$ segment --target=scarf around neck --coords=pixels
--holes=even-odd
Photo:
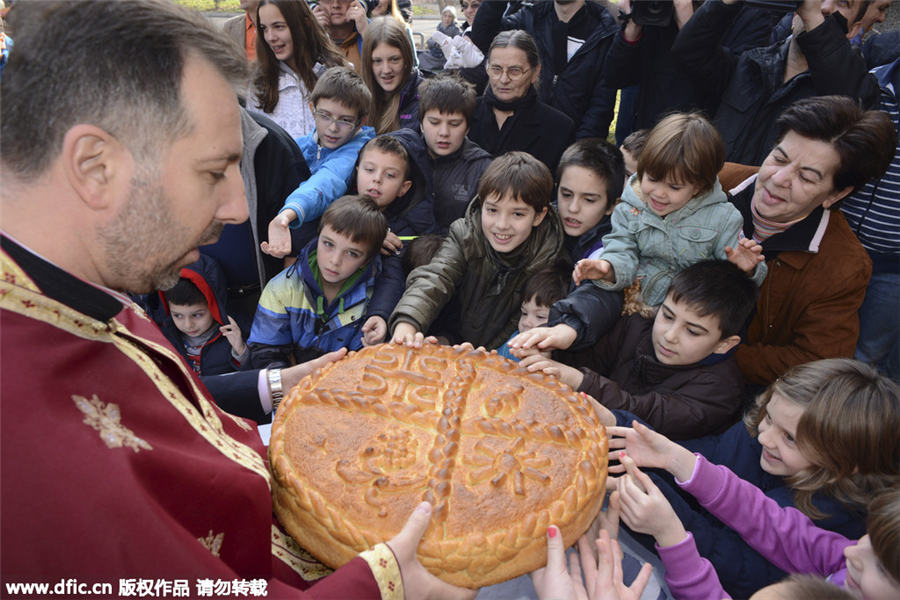
[[[484,101],[491,107],[503,111],[516,111],[521,108],[533,105],[537,100],[537,93],[533,85],[531,85],[524,96],[509,102],[502,101],[495,96],[490,86],[485,89],[484,96]]]

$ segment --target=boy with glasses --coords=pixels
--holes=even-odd
[[[270,223],[268,229],[268,241],[261,244],[262,251],[279,258],[291,254],[291,231],[299,229],[302,224],[317,220],[333,201],[346,193],[348,181],[353,173],[358,154],[363,145],[374,136],[374,128],[360,125],[368,112],[371,94],[363,79],[349,67],[331,67],[320,77],[311,95],[310,108],[316,120],[316,130],[296,140],[311,171],[311,176],[286,198],[284,207]]]

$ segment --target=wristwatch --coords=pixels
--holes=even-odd
[[[272,403],[272,413],[274,414],[283,398],[283,389],[282,384],[281,369],[269,369],[267,372],[267,377],[270,395]]]

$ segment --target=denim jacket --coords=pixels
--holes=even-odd
[[[612,217],[612,231],[603,238],[603,249],[599,258],[609,261],[614,269],[616,279],[614,283],[598,280],[594,284],[607,289],[619,290],[629,286],[636,279],[641,281],[642,301],[655,307],[663,302],[671,280],[679,271],[701,260],[726,258],[724,248],[737,245],[743,222],[741,214],[728,200],[717,179],[711,191],[693,198],[682,208],[660,217],[648,207],[640,197],[640,184],[636,174],[628,180],[621,202],[615,207]],[[761,261],[751,276],[759,287],[766,276],[766,265]]]

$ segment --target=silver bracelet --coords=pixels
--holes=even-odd
[[[282,384],[281,369],[269,369],[267,372],[267,378],[272,405],[272,413],[274,414],[283,398],[283,389]]]

